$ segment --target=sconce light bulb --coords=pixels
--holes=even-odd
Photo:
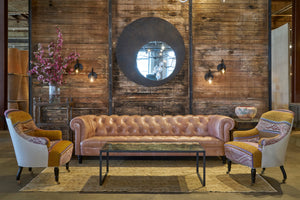
[[[211,84],[212,84],[212,79],[208,79],[208,83]]]
[[[90,79],[90,82],[94,82],[94,78],[92,76]]]
[[[221,70],[222,74],[225,74],[225,69],[224,68]]]
[[[221,0],[222,3],[225,3],[225,0]]]
[[[77,58],[76,63],[74,66],[75,72],[77,75],[79,72],[80,71],[84,70],[83,69],[82,63],[81,65],[79,62]]]

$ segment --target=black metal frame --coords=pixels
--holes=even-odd
[[[109,172],[109,157],[110,159],[109,153],[112,152],[130,152],[130,153],[134,152],[143,153],[143,152],[150,153],[196,153],[196,172],[199,179],[203,187],[204,186],[206,185],[206,154],[205,150],[199,151],[156,151],[155,150],[151,151],[134,151],[130,150],[124,151],[126,150],[120,151],[102,150],[100,150],[99,161],[99,185],[102,186]],[[199,173],[199,153],[202,153],[203,161],[203,179]],[[102,173],[102,169],[103,155],[104,151],[106,154],[106,171],[103,177]]]
[[[192,4],[193,4],[192,0],[189,0],[189,114],[193,114],[193,33],[192,16],[192,8],[193,8]]]
[[[28,38],[29,46],[28,53],[29,59],[28,66],[29,64],[29,69],[31,69],[31,66],[30,62],[32,58],[31,54],[32,50],[32,1],[30,0],[28,0],[28,15],[29,13],[28,20]],[[29,112],[32,116],[33,114],[33,106],[32,89],[32,78],[33,77],[29,76]]]
[[[128,24],[123,30],[118,39],[116,47],[116,57],[119,67],[126,77],[135,83],[150,87],[159,86],[164,84],[168,82],[174,78],[178,74],[182,67],[185,59],[185,48],[184,41],[180,33],[173,24],[164,19],[157,17],[142,17]],[[137,55],[140,49],[146,44],[153,41],[159,41],[164,42],[172,48],[175,53],[176,57],[176,65],[172,73],[167,77],[161,80],[154,80],[144,77],[140,72],[137,67]]]
[[[269,73],[268,80],[268,85],[269,103],[269,110],[272,110],[272,48],[271,44],[272,39],[271,35],[272,27],[272,4],[272,0],[268,0],[268,75]]]
[[[108,82],[109,90],[109,96],[108,103],[109,101],[108,110],[108,115],[112,115],[112,91],[113,87],[112,76],[112,41],[112,0],[108,0],[108,23],[109,31],[108,35],[109,49],[109,56],[108,60],[109,66],[109,84]]]

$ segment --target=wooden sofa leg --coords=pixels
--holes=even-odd
[[[78,155],[78,160],[79,164],[82,164],[82,156],[80,155]]]
[[[222,156],[222,160],[223,164],[226,164],[226,156]]]
[[[16,178],[17,182],[20,183],[20,178],[23,168],[24,167],[19,166],[19,167]]]
[[[251,176],[252,184],[256,183],[255,182],[256,176],[256,170],[257,169],[253,168],[251,170]]]
[[[229,174],[231,170],[231,166],[232,162],[231,160],[227,159],[227,163],[228,171],[225,173]]]
[[[59,181],[59,168],[58,167],[54,167],[55,181],[58,183],[56,184],[60,184]]]
[[[281,172],[282,170],[283,178],[282,183],[286,183],[285,182],[287,178],[287,175],[285,171],[284,166],[280,166]]]
[[[69,173],[70,172],[69,167],[69,163],[70,162],[66,163],[65,167],[66,165],[66,169]]]

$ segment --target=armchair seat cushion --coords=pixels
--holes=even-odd
[[[73,143],[69,141],[65,140],[58,140],[60,141],[55,141],[51,142],[51,145],[49,149],[48,166],[51,167],[49,166],[53,167],[63,165],[69,162],[72,156],[73,148]]]
[[[251,142],[247,142],[231,141],[232,142],[227,142],[224,146],[225,150],[225,154],[228,159],[234,162],[239,163],[252,168],[257,168],[261,167],[262,152],[258,145],[258,143]]]

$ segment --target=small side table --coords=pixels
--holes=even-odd
[[[238,118],[234,118],[235,124],[234,130],[248,130],[254,128],[257,124],[259,120],[260,119],[253,118],[255,119],[249,120],[242,120]]]
[[[42,101],[41,98],[34,98],[33,101],[33,117],[37,126],[40,128],[49,129],[61,130],[63,135],[63,139],[73,141],[73,136],[71,131],[70,130],[69,125],[72,115],[72,109],[73,105],[72,98],[66,98],[66,100],[58,103],[50,103],[47,101]]]

